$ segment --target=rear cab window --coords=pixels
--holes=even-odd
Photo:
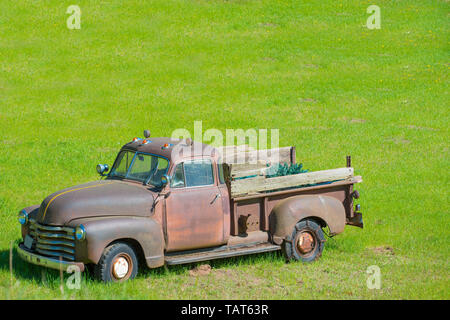
[[[223,166],[223,162],[222,164],[221,158],[217,164],[218,175],[219,181],[220,184],[224,184],[225,182]]]

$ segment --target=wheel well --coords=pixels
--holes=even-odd
[[[131,246],[134,250],[137,256],[138,260],[140,264],[143,263],[145,264],[145,257],[144,252],[141,245],[140,244],[137,240],[130,238],[124,238],[120,239],[117,239],[113,241],[106,246],[107,247],[116,243],[125,243]]]
[[[323,228],[327,227],[327,223],[322,219],[318,217],[312,216],[308,217],[306,217],[299,221],[299,222],[302,221],[307,220],[311,220],[315,222],[321,226]]]

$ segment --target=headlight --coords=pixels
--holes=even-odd
[[[86,234],[85,227],[82,225],[78,225],[80,226],[76,227],[75,234],[76,239],[80,241],[84,240],[86,236]]]
[[[98,164],[96,167],[97,172],[101,175],[102,175],[109,170],[109,166],[106,164]]]
[[[21,210],[18,215],[18,220],[21,225],[24,225],[28,223],[28,214],[25,210]]]

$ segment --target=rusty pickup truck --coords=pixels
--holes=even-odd
[[[71,266],[77,266],[82,272],[87,266],[100,281],[124,281],[135,277],[139,268],[146,266],[151,268],[273,251],[282,250],[287,260],[312,261],[321,256],[326,235],[331,236],[341,233],[346,225],[362,226],[361,206],[353,201],[359,198],[359,192],[353,189],[354,184],[362,181],[360,177],[354,176],[348,157],[344,176],[331,175],[325,182],[304,180],[315,172],[282,177],[268,178],[260,175],[238,178],[216,148],[190,139],[151,138],[147,130],[142,138],[135,138],[121,148],[110,171],[108,165],[98,165],[97,170],[101,176],[99,180],[61,190],[46,197],[42,203],[24,208],[18,214],[23,240],[18,247],[20,257],[29,263],[66,271]],[[267,181],[276,188],[264,187],[262,191],[252,191],[248,188]],[[301,178],[296,186],[277,185],[283,178],[289,182]],[[289,159],[295,163],[295,148],[290,148]],[[180,146],[190,151],[180,153]]]

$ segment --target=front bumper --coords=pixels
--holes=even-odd
[[[77,266],[81,272],[85,270],[85,266],[82,262],[77,262],[61,261],[57,259],[47,257],[31,252],[21,243],[18,247],[18,252],[20,257],[24,260],[30,263],[41,266],[47,267],[53,269],[65,271],[71,266]]]

